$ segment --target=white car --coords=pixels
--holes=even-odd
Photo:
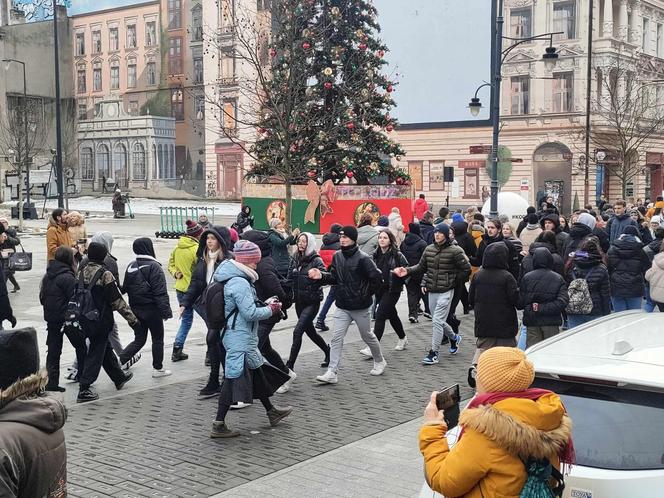
[[[576,463],[565,477],[566,486],[562,498],[652,498],[664,496],[664,314],[628,311],[610,315],[559,334],[528,349],[527,354],[534,363],[536,371],[535,387],[550,389],[560,395],[573,421],[573,437],[576,454]],[[425,484],[419,498],[441,497]]]

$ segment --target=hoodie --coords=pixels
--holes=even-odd
[[[91,239],[91,243],[94,242],[104,245],[109,252],[104,261],[104,267],[111,272],[115,279],[118,286],[121,286],[119,275],[119,271],[116,258],[111,253],[114,241],[112,234],[107,231],[95,233]],[[79,266],[79,270],[86,266],[89,261],[88,257],[84,255]]]
[[[365,225],[358,228],[358,237],[357,244],[360,250],[361,250],[368,255],[372,257],[378,246],[378,239],[379,231],[370,225]]]
[[[161,265],[156,259],[152,241],[148,238],[139,238],[134,241],[133,250],[137,258],[129,264],[126,270],[123,287],[123,292],[127,293],[131,309],[142,316],[156,312],[163,319],[170,319],[172,315],[166,281]]]
[[[527,223],[524,228],[520,233],[519,237],[521,241],[523,246],[523,250],[528,252],[531,245],[543,231],[539,224],[529,224]]]
[[[76,284],[76,278],[73,268],[65,263],[56,260],[48,261],[46,273],[41,282],[39,296],[40,302],[43,307],[43,316],[45,321],[50,322],[63,322],[67,306],[73,294]]]
[[[169,259],[168,268],[169,273],[175,278],[175,290],[181,292],[186,292],[191,282],[192,274],[197,258],[197,253],[199,245],[199,241],[192,237],[185,235],[181,236],[176,247],[172,252]],[[181,278],[177,279],[176,275],[178,272],[182,274]]]
[[[612,297],[634,298],[643,296],[645,283],[644,278],[645,273],[650,267],[650,261],[643,249],[643,245],[638,238],[632,235],[623,234],[616,240],[611,245],[608,252],[608,269],[610,277],[611,293]]]
[[[52,214],[49,218],[46,237],[47,249],[47,260],[50,261],[55,258],[55,253],[58,247],[61,246],[73,247],[74,243],[66,226],[62,226],[54,221]]]
[[[543,230],[545,229],[545,221],[552,221],[555,227],[553,231],[556,235],[556,252],[565,260],[565,248],[569,239],[569,235],[565,232],[563,232],[560,226],[560,220],[558,214],[550,214],[545,216],[540,219],[540,225]]]
[[[454,232],[454,239],[461,248],[463,249],[465,254],[470,258],[476,256],[477,248],[473,236],[468,233],[468,224],[464,221],[458,221],[452,223],[451,227]]]
[[[471,281],[469,292],[469,304],[475,308],[475,336],[479,338],[503,338],[510,339],[515,337],[518,329],[518,323],[516,311],[519,295],[516,280],[508,270],[509,256],[509,249],[505,244],[495,243],[487,246],[484,254],[482,266]]]
[[[548,249],[541,247],[533,249],[533,270],[525,275],[520,282],[520,308],[524,309],[523,322],[525,326],[562,326],[562,315],[568,303],[567,285],[562,276],[553,270],[553,256]],[[532,305],[537,302],[537,309]]]
[[[529,250],[529,254],[525,256],[522,262],[519,277],[519,282],[521,281],[524,275],[534,270],[534,254],[537,249],[543,248],[549,251],[552,256],[552,270],[564,278],[565,272],[563,259],[558,254],[555,250],[555,246],[546,242],[536,241],[531,244]]]
[[[664,303],[664,253],[655,254],[651,268],[646,271],[645,278],[649,282],[650,290],[650,295],[653,302],[660,303]]]

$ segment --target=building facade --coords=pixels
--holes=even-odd
[[[522,38],[544,33],[559,32],[553,39],[559,58],[553,70],[548,70],[541,58],[547,44],[536,41],[524,43],[512,51],[503,66],[500,143],[510,157],[511,173],[502,190],[519,192],[533,205],[542,195],[553,195],[565,213],[584,202],[586,88],[587,84],[589,1],[585,0],[505,0],[505,37]],[[455,125],[403,124],[396,133],[407,153],[399,162],[413,177],[414,191],[423,191],[434,204],[442,205],[449,196],[449,203],[456,206],[482,203],[483,192],[489,192],[490,180],[486,167],[487,152],[482,148],[491,145],[491,128],[471,122]],[[607,129],[606,117],[600,111],[607,74],[619,60],[643,86],[664,78],[664,0],[601,0],[594,2],[591,102],[591,126],[595,129]],[[637,198],[659,195],[662,189],[662,153],[664,149],[664,129],[643,143],[638,152],[639,173],[627,184],[626,196]],[[621,182],[609,174],[592,147],[589,160],[590,203],[602,193],[614,200],[622,196]],[[653,107],[664,103],[664,84],[653,84]],[[444,182],[444,166],[455,168],[454,182]],[[605,160],[610,160],[611,151],[604,151]],[[487,88],[483,103],[489,105]]]

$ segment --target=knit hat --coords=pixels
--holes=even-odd
[[[517,348],[507,347],[494,347],[483,352],[478,361],[476,378],[479,384],[488,392],[520,392],[528,389],[534,380],[534,365],[526,356],[524,352]]]
[[[196,238],[199,238],[203,231],[203,228],[196,222],[192,220],[187,220],[186,223],[186,235]]]
[[[440,233],[444,234],[446,238],[449,238],[449,226],[445,223],[440,223],[434,226],[434,234],[436,233]]]
[[[36,330],[32,327],[12,330],[0,330],[0,390],[4,390],[18,380],[29,376],[38,372],[40,361]]]
[[[383,215],[381,215],[378,219],[377,224],[378,226],[387,227],[389,226],[389,219],[387,216]]]
[[[526,218],[527,223],[531,225],[535,225],[539,223],[539,219],[536,213],[529,213]]]
[[[245,240],[239,240],[235,243],[234,248],[235,260],[240,263],[245,264],[258,264],[261,259],[261,251],[259,247],[251,241]]]
[[[632,225],[627,225],[623,230],[622,234],[631,235],[637,237],[640,235],[637,227],[636,227]]]
[[[88,247],[87,251],[88,259],[92,262],[100,264],[103,264],[105,259],[108,254],[108,250],[103,244],[96,242],[91,242]]]
[[[358,236],[358,232],[356,227],[351,225],[346,225],[348,226],[343,226],[340,232],[339,233],[340,235],[344,235],[349,238],[355,242],[357,242]]]
[[[413,234],[416,235],[421,236],[421,229],[419,223],[409,223],[408,227],[408,231]]]
[[[234,245],[239,239],[239,236],[236,229],[231,227],[230,229],[229,227],[230,238]]]
[[[591,214],[587,213],[581,213],[578,217],[577,222],[582,224],[586,226],[592,230],[594,229],[596,224],[596,220]]]
[[[343,227],[342,225],[337,223],[333,223],[330,227],[330,233],[334,233],[339,234]]]
[[[455,223],[460,223],[465,221],[463,215],[460,213],[454,213],[452,217],[452,222]]]

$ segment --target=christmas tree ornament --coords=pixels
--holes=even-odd
[[[389,93],[393,92],[393,87],[390,83],[386,88],[386,91]]]
[[[364,50],[363,51],[367,49],[367,44],[365,43],[360,43],[359,46],[360,50]]]
[[[308,42],[304,42],[302,45],[302,46],[304,50],[308,50],[312,47],[311,46]]]
[[[378,57],[382,58],[383,56],[384,58],[385,52],[383,50],[379,50],[377,53]]]
[[[307,172],[307,176],[310,178],[313,178],[317,176],[317,174],[315,170],[310,170]]]
[[[333,88],[333,84],[330,82],[325,82],[324,84],[324,88],[328,90],[332,89]]]
[[[276,57],[277,53],[277,52],[275,48],[271,48],[270,51],[270,55],[272,58]]]
[[[354,176],[354,172],[352,171],[348,171],[347,170],[346,175],[349,178],[353,178]]]
[[[327,76],[332,76],[333,72],[333,69],[330,67],[325,67],[327,68],[323,69],[323,74]]]

